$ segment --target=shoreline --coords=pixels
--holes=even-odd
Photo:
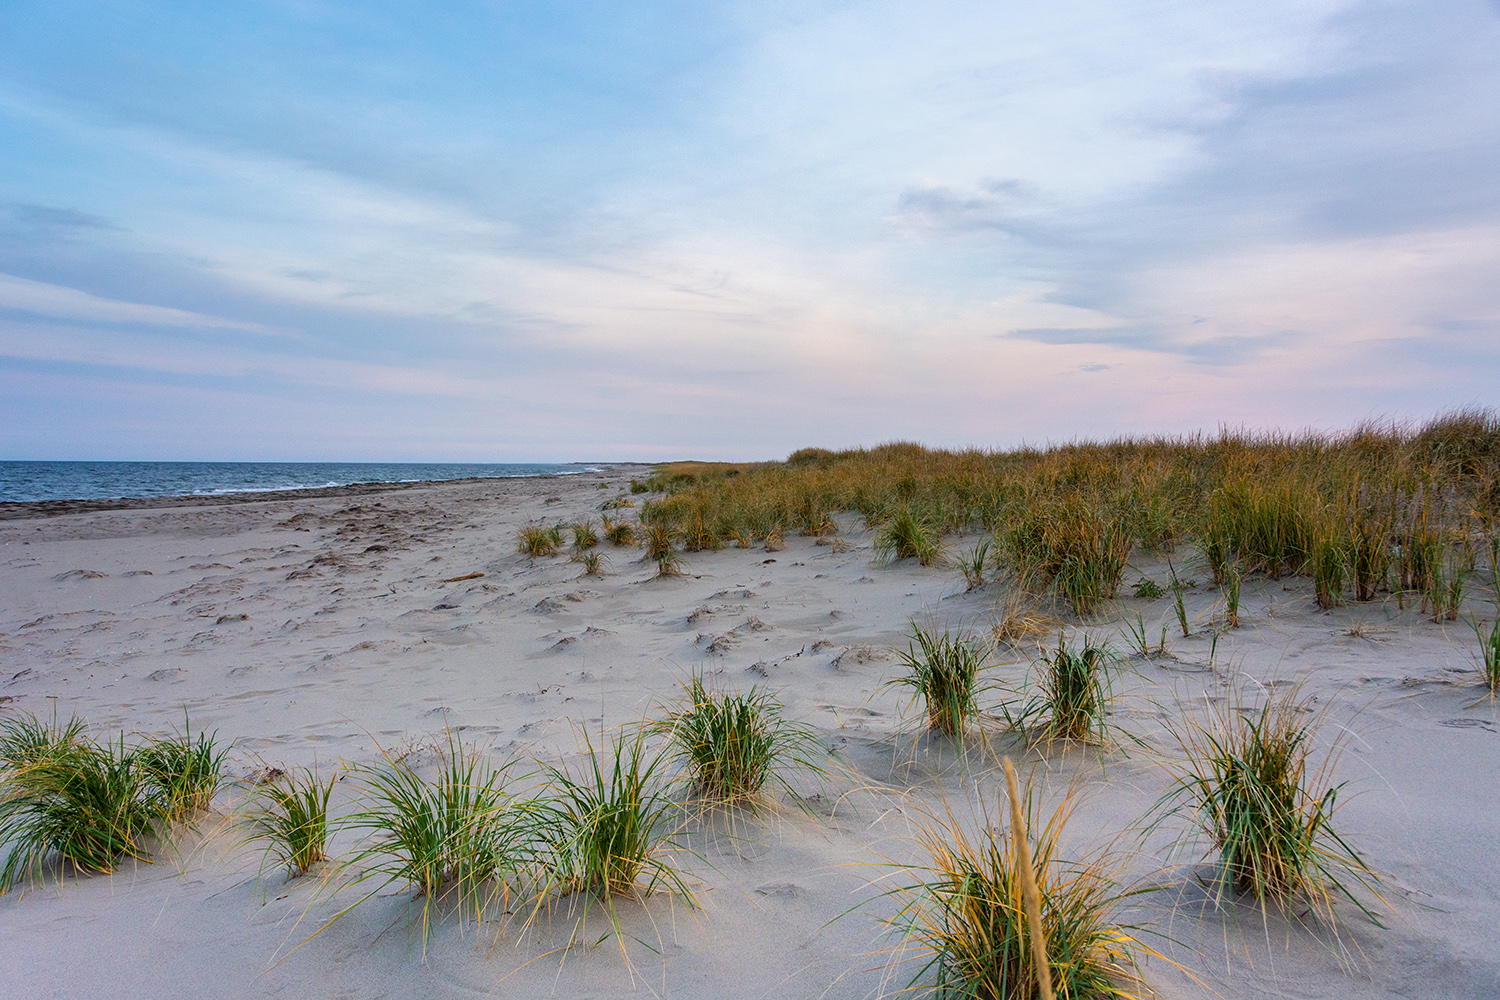
[[[622,470],[651,468],[651,463],[602,462],[588,464],[590,468],[576,473],[536,475],[467,477],[455,479],[363,482],[336,486],[153,497],[132,497],[27,501],[0,501],[0,521],[28,520],[98,512],[234,505],[264,502],[361,496],[442,485],[463,485],[496,481],[522,481],[562,479],[594,472],[614,474]]]

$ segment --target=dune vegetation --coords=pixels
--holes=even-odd
[[[1117,595],[1133,551],[1169,553],[1188,545],[1200,551],[1217,586],[1244,573],[1309,576],[1324,607],[1393,593],[1440,619],[1456,620],[1469,577],[1482,557],[1494,561],[1495,524],[1500,515],[1500,414],[1471,408],[1440,416],[1419,427],[1368,423],[1342,433],[1222,433],[990,451],[943,451],[906,443],[837,451],[807,447],[778,462],[756,464],[684,463],[665,464],[636,488],[654,494],[640,507],[640,521],[659,539],[669,535],[687,552],[798,534],[823,536],[837,531],[836,513],[857,515],[875,533],[878,558],[937,563],[946,536],[981,533],[992,539],[976,565],[971,551],[963,567],[971,583],[983,580],[988,565],[1034,593],[1053,596],[1073,611],[1086,616]]]

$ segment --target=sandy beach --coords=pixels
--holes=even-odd
[[[871,534],[856,517],[839,515],[837,541],[787,534],[784,550],[726,548],[683,555],[684,576],[659,580],[638,549],[604,547],[605,575],[589,577],[564,555],[531,560],[516,551],[521,526],[600,519],[602,503],[624,495],[636,466],[571,476],[317,491],[320,495],[14,509],[0,513],[0,712],[78,714],[99,734],[168,733],[184,721],[233,741],[228,770],[248,784],[223,791],[198,831],[109,876],[55,879],[0,896],[0,948],[8,997],[801,997],[864,998],[898,994],[919,964],[895,965],[891,863],[916,859],[909,821],[923,809],[999,813],[998,753],[1012,754],[1048,802],[1073,787],[1080,803],[1066,842],[1080,851],[1112,845],[1125,882],[1158,887],[1134,897],[1125,922],[1182,968],[1151,958],[1142,971],[1160,997],[1482,997],[1500,995],[1500,876],[1491,860],[1499,846],[1500,714],[1478,683],[1475,634],[1464,621],[1440,623],[1392,600],[1319,610],[1307,578],[1246,578],[1240,628],[1215,628],[1220,595],[1201,581],[1185,593],[1193,634],[1183,637],[1166,598],[1122,597],[1068,634],[1087,631],[1123,654],[1112,725],[1135,738],[1111,747],[1029,751],[1002,732],[965,755],[922,734],[917,710],[889,680],[912,621],[985,634],[1007,592],[1000,582],[969,590],[957,567],[875,563]],[[260,851],[235,840],[227,819],[266,769],[373,763],[383,748],[422,761],[448,730],[524,770],[578,760],[582,738],[651,718],[695,670],[734,690],[768,685],[792,717],[818,728],[846,764],[829,779],[799,779],[804,796],[769,813],[692,823],[679,838],[698,910],[664,893],[618,904],[625,951],[597,912],[581,933],[566,906],[526,927],[447,915],[425,949],[411,925],[411,893],[395,886],[313,936],[348,901],[316,877],[255,879]],[[1323,738],[1345,737],[1338,828],[1383,878],[1382,928],[1344,904],[1340,930],[1240,903],[1213,904],[1202,885],[1209,845],[1171,852],[1177,828],[1137,825],[1171,783],[1165,722],[1241,686],[1297,686],[1324,713]],[[1020,683],[1036,655],[1033,641],[995,647],[988,672],[999,683]],[[1128,658],[1121,627],[1139,614],[1153,639],[1165,624],[1167,656]],[[1466,611],[1493,620],[1489,573],[1476,575]],[[1166,580],[1165,562],[1138,554],[1131,573]],[[1194,552],[1173,556],[1183,577],[1204,577]],[[335,813],[350,803],[344,786],[335,787]],[[355,840],[346,832],[334,840],[335,857]]]

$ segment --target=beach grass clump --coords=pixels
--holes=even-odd
[[[990,540],[986,539],[978,543],[960,558],[960,567],[964,575],[968,590],[973,590],[984,585],[991,544]]]
[[[595,548],[599,543],[599,537],[596,529],[592,521],[585,521],[572,524],[571,529],[573,538],[572,547],[577,554]]]
[[[1138,955],[1157,955],[1116,918],[1128,895],[1111,875],[1107,859],[1068,860],[1059,849],[1076,801],[1069,794],[1041,824],[1036,795],[1029,787],[1018,810],[1026,817],[1009,829],[986,822],[977,834],[951,814],[919,818],[915,835],[925,863],[907,867],[918,879],[893,893],[904,903],[890,924],[903,937],[897,955],[913,951],[925,958],[908,985],[908,991],[929,991],[938,997],[1031,1000],[1043,995],[1043,975],[1055,997],[1082,1000],[1150,996],[1140,978]],[[1019,847],[1016,832],[1029,850]]]
[[[1458,621],[1468,581],[1473,572],[1475,561],[1473,547],[1467,538],[1458,538],[1443,546],[1440,554],[1435,560],[1429,579],[1429,592],[1424,596],[1434,621]]]
[[[300,775],[294,773],[286,777],[284,785],[272,784],[259,792],[248,814],[248,840],[266,844],[261,867],[263,872],[267,862],[273,862],[294,878],[305,873],[314,865],[326,859],[330,833],[329,804],[336,776],[321,782],[311,770],[304,769]]]
[[[874,544],[875,557],[878,561],[899,560],[916,557],[920,565],[929,566],[940,560],[942,553],[941,533],[909,506],[902,506],[878,530]]]
[[[514,880],[523,875],[536,859],[537,813],[530,802],[513,796],[508,789],[509,764],[493,768],[479,751],[463,745],[450,731],[436,780],[424,779],[409,761],[384,753],[379,763],[354,769],[349,773],[362,800],[358,808],[340,821],[345,828],[367,831],[365,843],[349,860],[350,868],[358,873],[349,884],[375,883],[361,901],[394,884],[411,887],[422,901],[420,918],[424,948],[432,930],[434,908],[440,900],[452,899],[479,922],[488,903],[506,894]]]
[[[1173,609],[1184,639],[1191,636],[1191,622],[1187,612],[1185,601],[1185,594],[1187,586],[1177,575],[1169,562],[1169,588],[1173,598]]]
[[[657,564],[658,578],[680,576],[683,572],[679,555],[671,527],[665,520],[657,518],[645,523],[643,536],[644,558]]]
[[[615,521],[606,516],[603,519],[603,536],[612,545],[618,547],[630,547],[636,544],[637,529],[636,525],[628,521]]]
[[[1004,533],[1006,556],[1018,583],[1032,589],[1049,588],[1066,600],[1078,616],[1092,613],[1100,603],[1116,596],[1132,550],[1132,539],[1114,506],[1105,498],[1074,491],[1058,499],[1046,494],[1033,497]]]
[[[1134,622],[1125,619],[1125,628],[1120,634],[1126,641],[1133,655],[1145,659],[1149,659],[1167,655],[1166,640],[1166,625],[1162,626],[1158,643],[1153,646],[1142,616],[1138,612]]]
[[[904,686],[912,689],[913,698],[923,706],[929,730],[951,736],[961,733],[978,717],[979,711],[977,698],[981,688],[979,673],[985,658],[973,638],[923,628],[912,622],[911,639],[905,651],[896,651],[907,672],[884,683],[888,686]]]
[[[1305,483],[1288,479],[1280,485],[1249,477],[1223,485],[1209,501],[1210,530],[1226,538],[1230,553],[1236,556],[1252,571],[1263,572],[1274,580],[1288,573],[1300,573],[1307,563],[1311,541],[1308,508],[1318,502]]]
[[[602,898],[627,895],[647,895],[662,887],[691,904],[695,899],[675,861],[676,848],[669,822],[675,803],[657,777],[666,755],[648,752],[641,733],[617,735],[605,755],[599,752],[585,734],[586,760],[578,776],[567,769],[545,765],[552,781],[546,828],[552,833],[548,866],[553,884],[567,893],[589,893]]]
[[[86,724],[74,715],[65,723],[60,723],[55,716],[49,723],[30,713],[23,712],[0,720],[0,770],[8,774],[50,754],[74,745],[85,738]]]
[[[576,552],[572,558],[582,566],[585,575],[597,577],[603,575],[605,560],[603,554],[597,551]]]
[[[1376,876],[1332,824],[1342,786],[1331,783],[1340,744],[1336,743],[1316,769],[1310,762],[1320,717],[1292,690],[1268,697],[1258,710],[1245,704],[1242,694],[1187,718],[1173,729],[1182,753],[1174,784],[1158,803],[1159,818],[1186,814],[1208,838],[1219,855],[1218,892],[1248,894],[1260,905],[1284,904],[1295,896],[1305,897],[1314,910],[1332,918],[1335,896],[1348,898],[1373,920],[1375,915],[1351,891],[1357,885],[1373,892]]]
[[[647,560],[656,560],[669,553],[675,551],[675,543],[670,525],[661,520],[654,520],[644,524],[644,531],[642,540],[644,549],[644,555]]]
[[[1222,587],[1225,603],[1225,612],[1226,620],[1230,628],[1238,628],[1240,624],[1242,579],[1242,574],[1237,565],[1227,569]]]
[[[195,740],[186,721],[182,736],[151,740],[137,750],[137,761],[157,796],[156,810],[168,822],[181,822],[209,808],[223,781],[222,768],[229,747],[217,744],[216,735],[200,732]]]
[[[1341,601],[1347,578],[1347,552],[1343,534],[1333,524],[1321,524],[1312,536],[1309,558],[1314,584],[1315,600],[1319,607],[1326,610],[1337,606]]]
[[[1345,545],[1356,601],[1367,602],[1375,599],[1380,589],[1387,585],[1391,564],[1391,522],[1387,506],[1376,507],[1368,500],[1368,490],[1361,486],[1359,501],[1349,506],[1344,515],[1346,527]]]
[[[522,554],[534,559],[540,557],[555,554],[561,543],[560,532],[553,528],[545,528],[534,525],[525,525],[518,532],[518,551]]]
[[[85,736],[85,728],[76,718],[63,725],[44,723],[25,713],[0,721],[0,758],[7,764],[0,780],[0,842],[9,849],[0,873],[0,893],[26,880],[40,881],[48,865],[55,862],[76,874],[113,872],[122,857],[147,860],[146,842],[159,832],[163,819],[159,798],[135,751],[126,747],[123,734],[118,743],[98,743]]]
[[[1470,623],[1480,644],[1480,654],[1479,661],[1483,680],[1492,698],[1500,689],[1500,617],[1498,617],[1487,634],[1479,622],[1471,619]]]
[[[668,737],[672,759],[688,774],[695,796],[718,804],[753,804],[772,779],[789,790],[786,774],[794,769],[821,773],[829,752],[816,729],[784,719],[782,705],[767,692],[752,687],[746,694],[735,694],[712,690],[697,672],[690,677],[678,702],[648,727],[650,731]]]
[[[1080,648],[1069,646],[1060,630],[1056,650],[1042,656],[1040,690],[1030,709],[1023,709],[1023,719],[1039,719],[1038,735],[1042,741],[1065,740],[1084,742],[1101,742],[1104,738],[1112,691],[1110,674],[1118,659],[1106,644],[1096,644],[1086,636]],[[1142,647],[1144,651],[1144,629],[1142,625]]]

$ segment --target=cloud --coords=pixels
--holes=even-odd
[[[15,222],[26,228],[66,232],[73,229],[115,230],[119,227],[100,217],[77,211],[73,209],[21,203],[14,203],[5,207]]]
[[[88,321],[99,323],[195,328],[220,328],[265,334],[273,331],[263,324],[238,321],[174,308],[108,299],[75,289],[0,273],[0,309],[32,314],[45,319]]]

